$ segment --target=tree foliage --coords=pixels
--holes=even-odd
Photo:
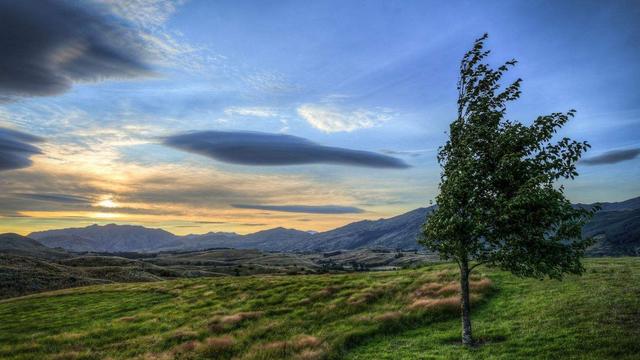
[[[485,61],[490,52],[484,49],[486,33],[461,60],[458,87],[458,117],[451,123],[448,142],[439,149],[438,160],[442,168],[440,192],[436,199],[437,207],[424,224],[420,242],[446,260],[454,260],[460,265],[463,278],[480,263],[496,266],[520,276],[561,278],[564,273],[581,274],[584,270],[580,260],[591,240],[582,239],[581,228],[594,211],[573,207],[564,194],[564,188],[557,183],[577,176],[576,164],[590,145],[586,142],[578,142],[565,137],[557,140],[557,131],[574,116],[576,110],[537,117],[530,125],[506,119],[506,105],[520,97],[521,78],[506,86],[500,84],[506,72],[518,62],[511,60],[494,69]]]

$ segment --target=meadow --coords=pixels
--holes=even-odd
[[[145,283],[97,285],[44,293],[0,301],[0,359],[13,359],[338,359],[541,358],[633,359],[640,353],[640,327],[640,261],[636,258],[586,259],[587,272],[581,277],[571,276],[562,281],[522,279],[495,269],[480,268],[472,280],[473,317],[475,334],[481,344],[471,350],[460,346],[456,270],[453,264],[429,264],[420,268],[393,271],[311,275],[270,275],[185,279]]]

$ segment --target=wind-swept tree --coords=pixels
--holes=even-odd
[[[457,262],[460,272],[462,332],[462,343],[468,346],[473,344],[470,314],[469,281],[470,273],[479,265],[495,266],[523,277],[550,278],[561,279],[564,273],[580,274],[585,270],[579,261],[590,241],[581,238],[581,228],[595,210],[587,210],[573,207],[563,194],[563,187],[557,184],[559,180],[577,177],[576,164],[581,156],[590,146],[585,142],[577,142],[565,137],[558,141],[554,141],[555,133],[574,115],[575,110],[538,117],[531,125],[505,119],[506,104],[520,97],[521,78],[507,86],[501,86],[501,79],[508,69],[516,64],[515,60],[508,61],[495,69],[484,62],[490,51],[484,50],[485,35],[475,41],[473,48],[462,58],[458,86],[458,117],[451,123],[448,142],[439,149],[438,160],[442,168],[440,192],[436,199],[437,207],[424,224],[420,242],[429,249],[438,252],[441,258]]]

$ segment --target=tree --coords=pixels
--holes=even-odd
[[[576,165],[582,154],[591,146],[586,142],[578,142],[565,137],[555,142],[556,132],[575,114],[575,110],[538,117],[531,125],[505,119],[506,104],[519,98],[521,78],[506,86],[501,86],[501,78],[517,61],[511,60],[494,69],[484,62],[490,51],[484,50],[486,34],[475,41],[473,48],[465,54],[461,62],[458,86],[458,116],[450,125],[449,138],[445,145],[439,148],[438,159],[442,169],[437,206],[423,226],[420,242],[429,249],[438,253],[441,258],[457,262],[460,271],[462,334],[462,343],[468,346],[473,345],[470,314],[469,275],[479,265],[495,266],[523,277],[550,278],[561,279],[564,273],[581,274],[584,270],[580,260],[592,240],[581,238],[581,227],[597,209],[574,208],[564,195],[564,188],[556,183],[577,176]]]

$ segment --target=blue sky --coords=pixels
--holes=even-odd
[[[324,230],[356,220],[391,216],[425,205],[436,196],[439,173],[434,151],[445,141],[448,125],[455,115],[457,69],[461,57],[476,38],[487,32],[494,65],[515,57],[519,62],[507,79],[523,78],[523,97],[509,108],[508,118],[528,123],[539,115],[575,108],[579,112],[561,133],[593,144],[586,158],[611,155],[612,160],[579,165],[580,178],[566,185],[568,197],[575,202],[618,201],[640,195],[640,81],[640,4],[636,1],[457,1],[447,3],[432,1],[164,1],[104,1],[81,3],[26,2],[20,8],[5,0],[3,9],[22,13],[16,28],[54,25],[56,15],[36,15],[44,6],[65,7],[92,17],[77,17],[83,33],[70,30],[56,37],[37,34],[25,40],[53,44],[37,54],[47,66],[21,62],[14,42],[2,42],[2,53],[17,53],[16,69],[32,66],[49,71],[55,86],[45,87],[40,79],[0,78],[0,127],[39,136],[45,141],[37,143],[42,153],[31,156],[32,166],[2,172],[0,187],[4,209],[0,216],[0,230],[26,232],[46,228],[108,222],[133,223],[165,228],[176,233],[216,231],[249,232],[276,226]],[[369,163],[321,162],[273,165],[240,163],[164,144],[162,139],[190,131],[258,131],[271,135],[277,143],[286,134],[309,141],[316,147],[365,152],[366,156],[391,157],[411,167],[378,167]],[[90,37],[95,21],[105,31]],[[627,151],[622,161],[615,151]]]

